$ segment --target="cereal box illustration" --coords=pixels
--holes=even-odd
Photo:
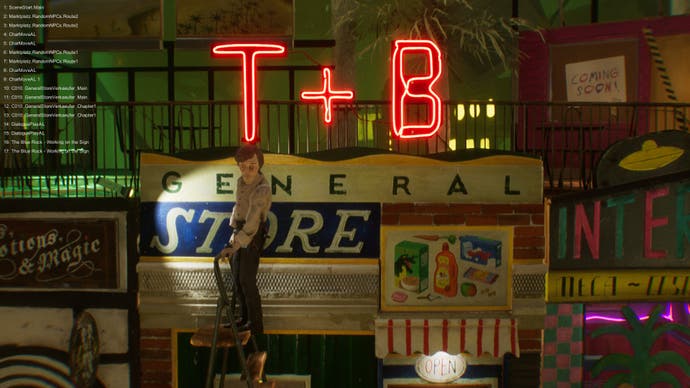
[[[395,258],[394,267],[395,283],[398,287],[408,291],[419,293],[425,291],[429,285],[429,245],[405,240],[395,244],[394,256]]]

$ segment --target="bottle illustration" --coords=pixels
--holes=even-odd
[[[458,287],[458,269],[455,256],[449,249],[448,243],[443,243],[442,249],[436,256],[436,267],[434,275],[434,292],[449,297],[453,297],[457,295]]]

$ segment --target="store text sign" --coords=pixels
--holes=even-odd
[[[442,104],[441,99],[435,89],[436,83],[442,74],[443,68],[440,49],[435,42],[428,40],[395,40],[392,46],[391,90],[392,134],[400,138],[426,138],[436,134],[442,123]],[[244,131],[242,140],[251,143],[258,143],[257,66],[258,57],[286,56],[286,45],[279,43],[226,43],[212,46],[212,54],[217,57],[240,57],[242,61],[243,77],[243,93]],[[354,92],[346,89],[336,90],[331,87],[331,70],[324,67],[321,90],[302,91],[299,96],[306,101],[314,100],[324,105],[324,122],[329,126],[332,122],[332,106],[336,101],[347,102],[354,98]],[[421,72],[413,71],[405,65],[411,57],[421,58],[425,65]],[[425,111],[428,117],[421,119],[413,119],[408,116],[408,112],[413,106],[415,112]]]
[[[550,271],[547,275],[547,302],[554,303],[567,303],[580,302],[652,300],[666,301],[677,300],[688,300],[690,296],[690,270],[609,270],[607,271]]]
[[[619,268],[690,268],[690,174],[678,179],[665,182],[658,180],[652,184],[642,182],[624,189],[616,188],[575,196],[553,197],[550,208],[549,259],[550,271],[557,270]]]
[[[323,161],[291,155],[266,154],[262,171],[272,188],[273,202],[350,202],[399,203],[430,202],[453,203],[542,203],[542,166],[540,160],[518,156],[494,156],[459,162],[450,162],[414,156],[382,154],[331,161]],[[141,201],[175,202],[198,201],[233,201],[240,170],[232,158],[213,161],[194,162],[160,155],[143,154],[141,169]]]
[[[375,258],[379,256],[380,205],[359,203],[286,203],[274,202],[268,215],[269,230],[263,257],[338,258]],[[228,226],[234,202],[143,202],[141,206],[141,255],[146,256],[206,257],[221,250],[230,237],[231,231]]]

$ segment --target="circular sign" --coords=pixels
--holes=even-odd
[[[424,355],[418,358],[415,365],[416,372],[424,380],[434,383],[448,383],[457,380],[465,373],[467,365],[465,359],[460,355],[452,355],[442,351],[438,351],[434,355],[430,356]]]

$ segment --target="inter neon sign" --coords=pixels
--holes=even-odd
[[[392,133],[397,138],[427,138],[436,134],[442,123],[442,102],[434,87],[442,73],[443,67],[440,50],[434,41],[427,40],[395,40],[392,46],[391,69],[391,95]],[[257,58],[265,56],[285,56],[286,46],[279,43],[247,43],[239,44],[232,43],[216,45],[212,49],[213,55],[218,57],[231,56],[238,56],[242,57],[243,83],[244,131],[242,141],[254,144],[259,141],[258,130],[258,118],[256,72]],[[307,102],[317,101],[323,105],[323,119],[326,126],[333,123],[333,104],[352,101],[354,97],[354,91],[345,89],[336,89],[332,86],[331,69],[326,67],[322,71],[322,85],[320,90],[305,90],[300,93],[301,99]],[[408,73],[405,63],[411,56],[423,58],[425,71],[421,74]],[[417,121],[407,113],[409,105],[422,106],[426,113],[424,121]]]

